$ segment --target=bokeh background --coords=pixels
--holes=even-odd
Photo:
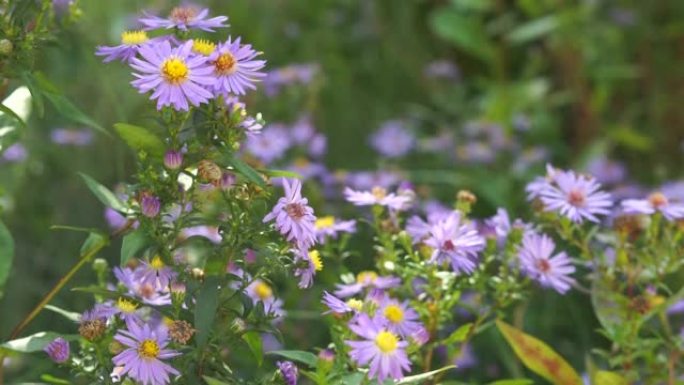
[[[629,191],[644,191],[682,178],[684,131],[684,2],[676,0],[643,1],[591,0],[218,0],[195,2],[230,17],[231,31],[264,52],[269,70],[281,75],[306,70],[311,77],[273,93],[262,89],[245,99],[251,112],[261,111],[267,122],[296,123],[301,116],[309,116],[314,127],[327,136],[328,150],[322,161],[329,170],[402,170],[403,178],[449,203],[458,189],[469,188],[479,197],[477,212],[491,216],[499,205],[525,215],[524,185],[549,162],[561,166],[604,171],[606,178],[627,169],[616,187]],[[107,136],[67,119],[48,104],[43,119],[33,115],[18,139],[27,152],[21,157],[3,156],[0,166],[0,195],[3,218],[14,236],[17,251],[12,274],[0,303],[0,335],[2,339],[76,260],[84,234],[49,229],[52,224],[107,228],[101,204],[91,195],[76,172],[85,172],[109,187],[130,179],[135,156],[116,135]],[[103,64],[94,54],[96,45],[118,43],[120,32],[133,26],[139,11],[168,11],[175,1],[81,0],[79,21],[60,31],[53,44],[41,50],[35,67],[78,107],[108,130],[116,121],[143,124],[150,118],[148,101],[129,86],[130,70],[121,64]],[[581,369],[586,351],[602,344],[586,296],[576,294],[560,299],[541,294],[530,303],[543,312],[516,311],[541,339],[553,339],[555,348]],[[317,306],[319,292],[295,292],[285,301],[292,310],[282,329],[289,348],[306,349],[326,341]],[[385,121],[400,120],[410,129],[419,150],[398,161],[387,161],[370,145],[369,138]],[[482,358],[478,369],[465,370],[462,378],[489,379],[492,373],[521,373],[512,359],[506,365],[503,353]],[[52,304],[78,312],[90,307],[89,296],[63,292]],[[74,329],[68,321],[46,312],[27,331]],[[17,381],[30,379],[52,364],[39,359],[15,373]],[[499,343],[497,333],[487,333],[475,347],[475,352]],[[73,283],[75,287],[95,280],[92,270],[84,269]],[[321,287],[338,282],[339,268],[325,271]],[[112,262],[118,259],[119,246],[115,243],[101,255]],[[69,128],[69,140],[60,140],[56,129]],[[367,257],[357,255],[354,263],[372,265]],[[320,196],[316,203],[322,207],[330,204]],[[359,250],[370,252],[360,239]],[[473,129],[485,138],[473,139]]]

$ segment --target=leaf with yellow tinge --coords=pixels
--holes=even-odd
[[[556,385],[582,385],[583,381],[574,369],[559,355],[552,349],[542,341],[523,332],[504,322],[497,320],[496,325],[516,354],[527,368]]]
[[[628,383],[623,377],[618,374],[612,372],[606,371],[598,371],[593,375],[592,385],[628,385]]]

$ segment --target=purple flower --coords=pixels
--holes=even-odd
[[[67,145],[84,146],[88,145],[92,142],[93,138],[93,132],[87,129],[78,130],[68,129],[61,129],[54,129],[51,133],[51,140],[55,143],[61,145]]]
[[[355,295],[368,288],[385,289],[396,287],[401,284],[401,279],[393,276],[378,276],[378,274],[372,271],[362,271],[357,276],[355,282],[348,284],[338,284],[334,295],[344,298]]]
[[[356,233],[356,220],[338,221],[334,216],[326,216],[324,217],[317,218],[315,225],[316,237],[320,243],[324,243],[326,239],[330,238],[332,239],[336,239],[340,233]]]
[[[272,288],[265,282],[259,279],[255,279],[246,289],[246,293],[253,301],[255,305],[259,302],[262,302],[266,314],[274,316],[276,322],[285,315],[285,311],[283,309],[283,301],[274,296]]]
[[[127,324],[131,323],[142,324],[142,319],[138,313],[138,305],[134,302],[124,297],[120,297],[115,301],[109,302],[102,304],[97,304],[92,311],[100,318],[108,320],[115,316],[117,316]]]
[[[270,96],[274,96],[280,92],[280,90],[283,86],[297,84],[306,84],[310,83],[318,72],[319,68],[317,64],[313,63],[306,63],[304,64],[295,64],[273,70],[268,73],[264,81],[264,86],[266,93]]]
[[[185,228],[182,231],[182,238],[189,238],[195,236],[203,237],[215,244],[219,244],[223,239],[219,231],[218,227],[201,225]]]
[[[132,73],[137,79],[130,83],[142,93],[154,90],[150,100],[157,100],[157,109],[167,106],[171,106],[177,110],[187,111],[189,107],[188,102],[195,106],[206,102],[213,97],[212,93],[203,87],[215,84],[215,79],[212,75],[213,68],[206,63],[206,56],[192,54],[192,41],[189,41],[173,49],[168,41],[163,41],[159,43],[142,45],[139,50],[142,59],[131,58],[131,66],[140,73]]]
[[[447,218],[452,212],[451,208],[444,210],[440,208],[440,209],[429,212],[427,216],[427,221],[423,220],[420,216],[414,215],[407,220],[405,230],[411,237],[414,244],[424,241],[430,234],[433,225],[434,225],[441,220]]]
[[[515,221],[511,222],[509,215],[506,209],[498,207],[496,215],[493,216],[485,221],[486,225],[492,229],[493,229],[498,241],[503,242],[508,236],[513,229],[521,229],[525,232],[531,230],[532,226],[523,222],[521,219],[516,219]]]
[[[12,162],[20,162],[24,160],[28,157],[28,153],[25,147],[20,143],[16,143],[6,148],[2,153],[2,157],[5,161]]]
[[[143,385],[164,385],[170,382],[170,376],[180,374],[177,370],[163,361],[181,355],[172,349],[166,349],[168,342],[167,330],[163,327],[153,330],[147,324],[140,326],[134,323],[130,323],[127,330],[119,330],[114,339],[126,347],[124,351],[112,358],[116,366],[124,367],[119,376],[126,375],[132,379],[139,382]]]
[[[307,288],[311,287],[316,272],[322,270],[323,264],[319,252],[316,250],[307,251],[306,249],[301,249],[296,253],[295,260],[295,264],[297,267],[294,274],[295,276],[300,278],[299,285],[298,283],[299,288]]]
[[[271,124],[263,129],[260,134],[248,136],[245,145],[247,151],[263,162],[269,164],[281,158],[291,146],[290,138],[287,131],[282,124]]]
[[[57,363],[64,363],[69,359],[70,355],[70,345],[64,338],[58,337],[47,345],[44,350],[48,355],[53,362]]]
[[[370,140],[373,148],[382,155],[389,158],[396,158],[404,156],[414,147],[415,137],[409,130],[405,128],[403,122],[399,121],[388,121],[383,124],[377,132],[373,134]]]
[[[198,29],[213,33],[213,28],[227,27],[228,25],[224,24],[229,18],[225,16],[219,16],[211,18],[207,18],[209,11],[208,9],[200,9],[192,5],[187,5],[174,8],[167,19],[161,18],[157,16],[148,15],[138,20],[144,25],[146,30],[150,30],[160,28],[167,28],[165,29],[177,28],[183,31],[190,29]]]
[[[575,281],[569,276],[576,270],[569,258],[564,251],[552,256],[555,248],[555,244],[551,238],[545,235],[541,235],[534,233],[528,233],[523,239],[519,249],[519,256],[522,269],[528,276],[538,282],[543,286],[552,288],[562,294],[566,293]]]
[[[323,314],[333,313],[342,314],[355,312],[359,310],[353,307],[347,302],[344,301],[325,291],[324,290],[323,296],[322,303],[327,306],[330,310]],[[362,306],[358,306],[359,308]]]
[[[460,71],[458,67],[452,62],[445,59],[437,60],[431,62],[426,65],[423,72],[426,77],[430,78],[439,79],[443,79],[458,80],[460,77]]]
[[[163,162],[166,168],[173,170],[179,169],[182,165],[183,161],[183,153],[180,151],[174,150],[170,150],[165,153]]]
[[[672,221],[684,218],[684,204],[672,203],[662,192],[656,192],[649,195],[647,199],[629,199],[622,202],[622,207],[625,214],[645,214],[650,215],[659,212],[670,221]]]
[[[132,59],[136,56],[141,46],[155,40],[150,40],[145,31],[124,31],[121,35],[121,44],[116,46],[98,46],[95,53],[98,56],[104,56],[103,62],[107,63],[115,60],[119,60],[123,62],[130,63]]]
[[[140,205],[141,205],[141,211],[143,215],[147,217],[152,218],[156,217],[160,213],[161,203],[158,197],[146,194],[142,197]]]
[[[381,305],[377,313],[386,320],[385,326],[390,331],[398,334],[404,338],[409,338],[423,329],[423,326],[419,319],[418,313],[408,305],[408,301],[400,302],[394,299],[387,297],[381,302]]]
[[[354,362],[361,366],[369,365],[369,379],[377,378],[379,383],[383,383],[386,378],[400,379],[404,377],[404,372],[410,371],[411,365],[405,350],[408,344],[386,328],[382,324],[378,319],[371,319],[365,314],[361,313],[349,323],[349,328],[362,339],[358,341],[348,340],[344,342],[351,348],[349,355]]]
[[[140,270],[144,268],[140,266],[136,270],[132,270],[129,268],[123,268],[115,267],[113,270],[114,275],[127,290],[130,295],[141,299],[144,303],[159,306],[167,305],[171,303],[171,299],[168,287],[160,288],[157,284],[143,283],[140,279],[141,274]]]
[[[475,270],[479,251],[484,250],[485,242],[484,238],[480,236],[472,225],[467,223],[463,223],[460,212],[454,210],[450,215],[434,224],[430,231],[430,236],[424,243],[434,249],[430,262],[442,264],[446,259],[450,260],[452,267],[455,272],[463,272],[469,274]]]
[[[462,370],[474,367],[477,363],[477,359],[470,344],[466,344],[461,347],[460,352],[458,356],[454,358],[454,363],[457,367],[457,369]]]
[[[226,42],[218,44],[217,48],[209,57],[208,62],[213,66],[215,79],[213,88],[217,95],[222,95],[226,97],[230,94],[245,95],[247,89],[256,89],[255,83],[261,78],[265,77],[266,73],[258,71],[265,67],[266,61],[262,60],[254,60],[261,53],[254,50],[251,45],[247,44],[242,45],[239,38],[233,40],[229,37]]]
[[[539,186],[535,186],[532,190],[528,184],[528,193],[533,196],[538,194],[545,207],[545,211],[557,211],[574,222],[580,223],[586,220],[596,222],[600,221],[596,215],[606,215],[610,213],[609,209],[612,205],[611,195],[601,190],[601,186],[593,177],[580,175],[572,171],[556,170],[551,177],[539,182]]]
[[[298,370],[296,366],[292,362],[288,361],[278,361],[277,363],[278,369],[282,376],[285,381],[286,385],[297,385],[298,374]]]
[[[348,187],[344,189],[344,194],[347,200],[357,206],[379,205],[387,207],[390,209],[398,211],[405,210],[409,208],[412,201],[412,197],[407,195],[399,195],[392,193],[388,193],[387,190],[381,187],[375,187],[370,191],[357,191]]]
[[[348,174],[346,178],[346,183],[351,187],[355,189],[369,190],[376,186],[381,187],[386,189],[400,181],[401,177],[397,173],[389,171],[378,171],[376,172],[364,171],[354,172]]]
[[[619,162],[610,160],[604,156],[602,156],[593,160],[587,167],[587,171],[597,179],[598,183],[612,185],[623,182],[627,174],[627,170],[623,164]]]
[[[135,276],[141,285],[150,285],[160,292],[168,289],[171,282],[176,278],[177,274],[173,269],[165,265],[159,256],[155,256],[151,261],[143,261],[141,266],[135,270]]]
[[[301,195],[301,182],[296,179],[288,179],[282,178],[285,195],[279,199],[271,212],[264,217],[263,222],[267,222],[275,220],[275,225],[282,235],[286,237],[288,241],[293,242],[300,248],[307,249],[316,243],[314,225],[316,220],[313,209],[308,204],[308,200]]]

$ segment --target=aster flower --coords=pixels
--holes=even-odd
[[[159,198],[153,195],[145,194],[141,199],[140,205],[141,207],[141,213],[145,216],[149,218],[154,218],[159,214],[161,207],[161,202]]]
[[[19,143],[15,143],[8,147],[1,153],[2,159],[8,162],[13,163],[21,162],[25,160],[28,156],[28,152],[26,148],[23,144]]]
[[[199,55],[192,54],[192,41],[189,41],[178,47],[172,49],[168,40],[153,44],[147,44],[140,47],[139,51],[141,58],[131,58],[131,67],[137,71],[133,75],[138,78],[130,83],[142,93],[154,90],[151,99],[157,101],[157,109],[167,106],[171,106],[177,110],[187,111],[189,107],[188,103],[197,106],[208,101],[214,95],[203,87],[213,85],[215,80],[212,74],[213,68],[206,64],[206,57]]]
[[[591,162],[587,167],[587,172],[594,176],[598,182],[602,184],[613,185],[623,182],[627,175],[627,171],[624,164],[609,159],[604,156],[601,156],[591,161]]]
[[[509,234],[514,229],[522,229],[523,231],[527,231],[531,230],[532,226],[523,222],[521,219],[517,219],[511,222],[510,217],[506,209],[498,207],[496,215],[493,216],[485,221],[485,225],[491,228],[499,241],[504,241]]]
[[[51,140],[55,143],[61,145],[88,146],[92,142],[93,138],[93,134],[91,130],[85,129],[78,130],[72,129],[67,129],[60,128],[54,129],[51,133]]]
[[[121,44],[116,46],[98,46],[95,54],[98,56],[104,56],[103,62],[107,63],[115,60],[119,60],[123,62],[130,63],[132,59],[136,56],[141,46],[150,42],[150,39],[145,31],[124,31],[121,35]]]
[[[142,324],[142,320],[138,312],[138,305],[134,302],[124,297],[120,297],[115,301],[96,305],[93,310],[98,317],[108,320],[114,316],[119,316],[120,319],[124,321],[127,325],[131,323]]]
[[[165,19],[157,16],[148,15],[138,20],[144,25],[146,30],[162,28],[168,29],[177,28],[182,31],[186,31],[190,29],[198,29],[209,32],[214,32],[214,28],[228,27],[225,23],[229,18],[225,16],[219,16],[211,18],[207,18],[209,13],[209,9],[201,9],[192,5],[187,5],[174,8],[170,13],[169,17]]]
[[[261,302],[263,303],[265,313],[274,316],[276,321],[285,315],[285,311],[283,309],[283,301],[274,296],[272,288],[265,282],[259,279],[255,279],[246,289],[247,295],[253,300],[254,304]]]
[[[141,285],[145,285],[147,284],[152,286],[158,290],[167,290],[170,284],[175,278],[177,274],[173,269],[168,266],[166,266],[159,256],[155,256],[151,261],[142,261],[142,266],[136,269],[135,274]]]
[[[323,296],[322,303],[327,306],[330,310],[323,314],[334,313],[341,314],[348,313],[352,313],[360,310],[363,305],[361,301],[355,300],[351,300],[346,302],[331,294],[324,290]],[[350,302],[355,301],[357,302]]]
[[[345,183],[354,189],[365,190],[370,190],[375,187],[381,187],[387,189],[396,184],[399,183],[402,177],[397,172],[385,171],[381,170],[376,172],[365,171],[351,172],[347,174]]]
[[[383,383],[386,378],[400,379],[404,377],[404,372],[410,371],[411,365],[405,350],[409,343],[401,339],[382,325],[379,319],[371,319],[368,315],[361,313],[349,323],[349,328],[363,340],[356,341],[348,340],[344,342],[351,348],[349,354],[350,358],[357,364],[362,366],[369,365],[369,379],[377,378],[379,383]]]
[[[362,271],[357,276],[355,282],[348,284],[338,284],[334,295],[344,298],[355,295],[361,292],[365,289],[371,289],[375,288],[380,289],[387,289],[399,286],[401,283],[401,279],[393,276],[378,276],[378,274],[372,271]]]
[[[69,359],[70,355],[70,345],[64,338],[58,337],[47,345],[44,350],[48,355],[53,362],[57,363],[64,363]]]
[[[278,369],[280,373],[285,381],[286,385],[297,385],[298,375],[298,370],[295,364],[289,361],[278,361],[277,363]]]
[[[446,259],[450,260],[452,267],[455,272],[463,272],[469,274],[475,270],[479,251],[484,249],[485,243],[484,238],[480,236],[472,225],[467,223],[463,223],[460,212],[454,210],[452,213],[432,226],[429,237],[424,243],[434,249],[430,261],[434,263],[443,263]]]
[[[405,230],[411,237],[414,244],[424,241],[429,235],[433,225],[449,216],[453,210],[447,208],[447,209],[438,208],[427,213],[427,221],[417,215],[412,216],[407,220]]]
[[[214,226],[199,225],[195,226],[184,228],[181,233],[182,238],[188,238],[196,236],[199,237],[203,237],[207,239],[211,242],[215,244],[219,244],[223,238],[219,231],[219,228]]]
[[[318,251],[314,250],[309,251],[305,250],[299,250],[295,258],[295,263],[297,266],[294,275],[300,278],[298,286],[301,288],[307,288],[311,287],[315,275],[317,271],[321,271],[323,267],[323,264]]]
[[[126,375],[132,379],[144,385],[164,385],[170,383],[170,376],[180,375],[177,370],[163,361],[181,355],[172,349],[166,349],[168,342],[168,333],[164,327],[153,330],[146,324],[142,326],[133,323],[128,325],[128,330],[120,330],[113,338],[127,348],[113,358],[113,363],[117,366],[124,367],[118,375],[122,376]]]
[[[401,121],[388,121],[383,124],[377,132],[372,135],[370,141],[373,148],[381,155],[390,158],[396,158],[401,157],[409,153],[414,146],[415,140],[415,136],[407,129]]]
[[[266,164],[270,164],[275,161],[283,157],[287,151],[291,146],[291,141],[287,131],[282,124],[271,124],[264,128],[260,134],[248,136],[245,143],[245,147],[247,151],[258,159]]]
[[[606,215],[610,213],[609,208],[612,206],[611,195],[601,190],[601,186],[593,177],[589,176],[580,175],[572,171],[559,171],[554,174],[552,181],[547,180],[545,185],[543,185],[539,191],[540,198],[545,207],[545,211],[556,211],[565,216],[574,222],[580,223],[586,220],[597,222],[599,221],[597,215]]]
[[[324,217],[317,218],[315,225],[316,237],[320,243],[324,243],[327,238],[336,239],[340,233],[352,233],[356,232],[356,220],[338,221],[334,216],[326,216]]]
[[[576,270],[569,258],[564,251],[553,255],[555,244],[551,238],[545,235],[541,235],[534,233],[529,233],[524,237],[519,250],[519,256],[522,269],[531,278],[539,283],[543,286],[552,288],[562,294],[566,293],[571,287],[575,280],[569,276]]]
[[[308,200],[301,195],[301,182],[296,179],[286,179],[282,179],[285,192],[285,196],[280,198],[271,212],[264,217],[263,222],[267,222],[275,220],[275,225],[282,235],[286,237],[288,241],[293,242],[300,248],[307,249],[315,243],[315,233],[314,226],[316,218],[312,209],[308,204]]]
[[[622,202],[623,211],[627,214],[643,214],[650,215],[659,212],[670,221],[672,221],[684,218],[684,204],[674,203],[671,202],[666,195],[660,192],[656,192],[649,195],[647,199],[629,199]]]
[[[123,268],[115,267],[113,270],[114,275],[124,287],[128,290],[128,294],[134,297],[139,298],[145,303],[150,305],[161,306],[170,304],[171,300],[168,287],[161,287],[156,283],[141,282],[140,276],[143,275],[140,269],[144,269],[144,267],[140,266],[134,270],[129,269],[131,268]]]
[[[387,207],[390,209],[400,211],[408,208],[412,200],[411,196],[405,195],[399,195],[392,193],[388,193],[387,190],[381,187],[375,187],[370,191],[357,191],[348,187],[344,190],[344,194],[347,200],[357,206],[379,205]]]
[[[400,302],[394,299],[387,297],[384,298],[377,313],[386,320],[385,326],[391,332],[396,333],[404,338],[409,338],[421,330],[423,326],[419,319],[418,313],[408,305],[408,301]]]
[[[227,41],[218,45],[214,51],[209,57],[208,62],[214,67],[214,75],[216,79],[213,86],[214,91],[219,95],[226,97],[230,94],[245,95],[247,89],[256,89],[255,83],[261,78],[266,77],[265,73],[260,71],[265,65],[267,61],[254,59],[262,53],[254,50],[250,44],[241,44],[241,38],[233,40],[229,37]]]

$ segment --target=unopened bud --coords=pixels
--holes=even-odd
[[[201,160],[198,165],[198,174],[201,179],[205,181],[209,182],[213,184],[219,184],[222,178],[223,173],[220,167],[215,163],[211,161],[207,160]]]
[[[460,190],[457,194],[457,200],[460,202],[468,203],[472,205],[473,204],[477,202],[477,197],[471,192],[467,190]]]
[[[91,320],[87,320],[80,323],[79,330],[79,334],[87,340],[92,342],[97,340],[105,333],[106,327],[104,320],[100,319],[95,319]]]
[[[182,165],[183,161],[183,156],[182,152],[174,150],[168,150],[164,156],[164,163],[165,167],[171,170],[175,170],[179,169]]]
[[[6,39],[1,39],[0,42],[0,54],[3,55],[8,55],[12,53],[13,51],[13,44],[10,40]]]

